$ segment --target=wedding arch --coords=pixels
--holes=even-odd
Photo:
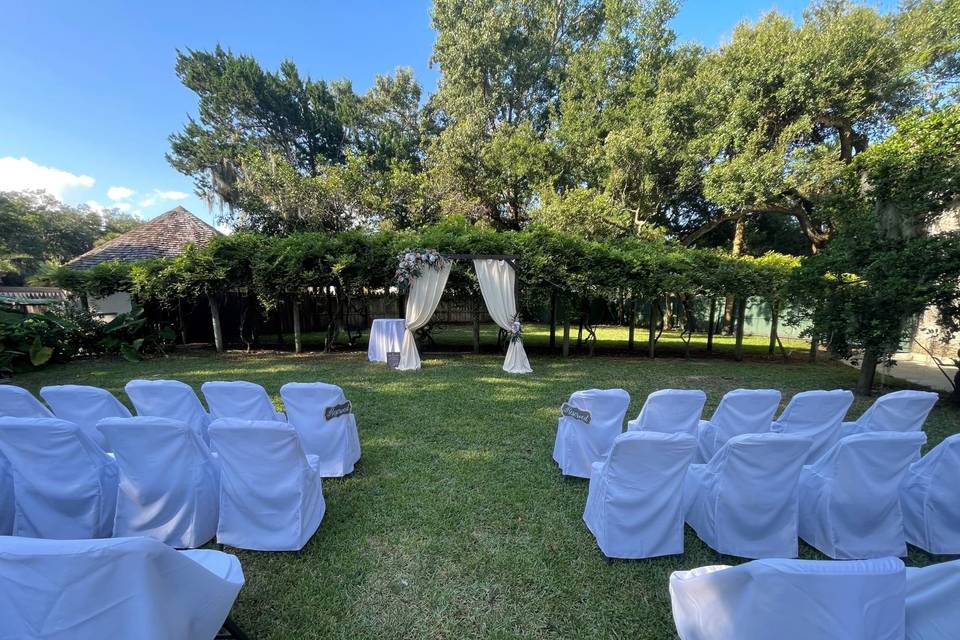
[[[428,323],[435,312],[446,285],[453,260],[471,260],[476,271],[483,299],[489,314],[496,324],[509,335],[509,344],[502,370],[511,373],[532,373],[521,339],[522,327],[517,310],[518,287],[517,271],[519,256],[513,255],[466,254],[441,254],[434,250],[412,249],[399,255],[396,279],[399,290],[407,294],[404,319],[405,329],[398,370],[415,370],[422,366],[415,340],[414,332]]]

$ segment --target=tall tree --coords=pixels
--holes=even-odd
[[[371,202],[377,206],[395,194],[405,202],[399,207],[410,206],[409,183],[421,168],[419,117],[420,88],[409,70],[398,70],[394,76],[379,76],[366,96],[357,95],[348,81],[327,82],[302,77],[294,62],[284,61],[277,72],[265,71],[253,57],[234,54],[218,46],[213,52],[195,51],[178,52],[176,71],[182,82],[199,96],[198,118],[191,117],[181,132],[172,135],[168,160],[175,168],[194,179],[198,195],[221,205],[219,217],[239,228],[281,234],[296,230],[319,230],[336,232],[384,218],[383,212],[368,210],[372,199],[359,187],[378,178],[389,193]]]

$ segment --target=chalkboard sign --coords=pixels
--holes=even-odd
[[[352,411],[352,405],[350,401],[339,404],[325,407],[324,414],[325,420],[329,421],[337,417],[350,414]]]
[[[586,424],[590,424],[592,419],[591,413],[587,410],[578,408],[568,403],[563,403],[561,410],[561,415],[567,417],[577,420]]]
[[[400,352],[387,352],[387,364],[390,369],[397,369],[399,365],[400,361]]]

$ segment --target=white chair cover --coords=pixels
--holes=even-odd
[[[361,456],[359,437],[353,408],[338,385],[319,383],[287,383],[281,387],[280,394],[288,414],[289,421],[297,430],[305,453],[316,456],[319,473],[323,477],[340,477],[352,473]]]
[[[214,638],[227,616],[244,582],[241,565],[235,556],[211,550],[178,552],[150,538],[125,538],[58,541],[5,537],[0,542],[0,637],[51,640],[103,640],[111,638],[128,638],[140,640],[194,640]]]
[[[96,424],[103,418],[129,418],[132,414],[121,402],[108,391],[97,387],[82,385],[43,386],[39,393],[52,409],[57,418],[75,423],[95,442],[105,450],[110,451],[103,435],[96,428]]]
[[[900,505],[899,488],[904,476],[927,437],[921,431],[906,432],[882,432],[859,434],[843,438],[818,461],[804,468],[800,480],[800,538],[830,557],[836,559],[875,558],[886,556],[905,556],[907,552]]]
[[[703,407],[706,401],[706,395],[702,390],[664,389],[652,393],[648,396],[637,418],[627,423],[627,430],[654,431],[664,433],[686,433],[696,438]]]
[[[807,455],[806,465],[816,461],[839,440],[841,423],[854,398],[851,391],[838,389],[829,391],[819,390],[801,392],[793,396],[778,418],[771,424],[771,431],[782,433],[800,435],[811,439],[812,445]]]
[[[757,560],[733,567],[711,566],[673,573],[669,579],[673,615],[680,640],[902,640],[904,636],[905,569],[903,564],[897,557],[873,560],[843,562],[775,559]]]
[[[125,385],[125,391],[135,407],[138,415],[168,418],[188,423],[205,441],[209,442],[207,428],[210,422],[210,417],[192,388],[183,382],[172,380],[132,380]]]
[[[266,391],[261,385],[243,381],[210,381],[202,384],[201,389],[210,411],[211,419],[226,418],[236,418],[244,420],[270,420],[285,421],[286,417],[282,412],[276,411]]]
[[[297,550],[302,548],[319,527],[325,511],[321,479],[316,467],[316,457],[304,455],[297,432],[291,424],[275,421],[248,421],[233,419],[219,419],[210,425],[211,446],[219,457],[221,472],[220,514],[217,536],[218,543],[245,549],[268,551]]]
[[[960,565],[960,560],[931,565],[923,568],[906,568],[906,640],[956,640],[960,635]]]
[[[0,451],[0,535],[9,535],[13,532],[13,528],[15,509],[15,505],[13,483],[13,477],[9,463]]]
[[[149,536],[176,548],[200,547],[215,536],[218,519],[219,491],[219,471],[208,448],[197,434],[185,423],[165,418],[140,416],[128,418],[108,418],[99,422],[98,428],[110,443],[119,467],[119,486],[114,531],[114,536]]]
[[[781,397],[780,391],[769,389],[735,389],[725,394],[709,421],[700,420],[698,437],[699,445],[699,462],[707,462],[731,437],[749,433],[765,433],[769,431],[774,413],[778,407]]]
[[[0,384],[0,417],[23,417],[51,418],[55,415],[27,390],[13,385],[5,384]]]
[[[684,488],[684,507],[686,520],[706,544],[720,553],[747,558],[792,558],[798,555],[797,531],[798,525],[798,481],[810,440],[799,436],[767,433],[741,435],[730,439],[707,464],[689,466]]]
[[[901,486],[900,502],[903,513],[905,535],[908,542],[932,554],[945,555],[960,554],[960,433],[947,438],[910,467]]]
[[[103,538],[112,534],[117,492],[117,463],[97,445],[75,424],[54,418],[0,418],[0,451],[7,459],[13,468],[15,504],[14,535],[29,537],[58,539]]]
[[[573,393],[563,407],[569,407],[568,415],[560,415],[552,458],[558,464],[563,475],[589,478],[591,474],[591,465],[605,458],[615,439],[623,430],[623,421],[630,402],[630,395],[622,389],[589,389]]]
[[[587,500],[583,518],[605,556],[620,558],[640,558],[683,553],[683,523],[682,500],[683,481],[686,470],[696,453],[696,439],[685,433],[666,434],[653,431],[633,431],[617,436],[607,459],[593,464]]]
[[[844,435],[880,431],[917,431],[922,430],[924,422],[938,399],[938,394],[931,392],[911,390],[904,390],[886,394],[876,399],[872,404],[855,422],[843,422]]]

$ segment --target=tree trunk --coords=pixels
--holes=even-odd
[[[655,301],[651,301],[649,316],[648,354],[650,358],[655,358],[655,351],[658,314],[657,313],[657,306]]]
[[[870,396],[873,385],[878,360],[876,354],[868,350],[864,352],[860,367],[860,371],[855,391],[856,395],[866,396]]]
[[[480,310],[479,305],[476,301],[474,304],[473,323],[473,353],[480,354]]]
[[[298,354],[302,352],[302,343],[301,322],[300,305],[299,301],[294,301],[292,307],[294,342],[294,352]]]
[[[551,353],[552,353],[556,345],[556,331],[557,321],[558,299],[556,290],[551,291],[550,323],[549,346]]]
[[[735,231],[731,249],[731,255],[738,258],[743,252],[745,241],[745,228],[746,216],[742,215],[736,220],[735,227]],[[734,331],[734,316],[736,308],[736,298],[729,294],[726,299],[726,305],[724,315],[723,335],[731,335]]]
[[[777,343],[778,335],[779,310],[777,302],[771,302],[771,325],[768,349],[768,354],[774,355]]]
[[[745,314],[747,303],[746,297],[738,297],[736,308],[737,308],[736,333],[735,350],[735,360],[740,363],[743,359],[743,342],[744,332]]]
[[[180,329],[181,345],[187,345],[186,328],[185,321],[182,306],[182,302],[178,299],[177,303],[178,321],[179,327]]]
[[[664,330],[668,331],[672,331],[674,327],[674,318],[672,302],[672,294],[667,293],[664,297]]]
[[[808,358],[811,363],[816,362],[817,358],[818,349],[819,343],[819,339],[817,335],[812,335],[811,338],[809,354]]]
[[[635,331],[637,308],[637,303],[635,299],[631,301],[628,323],[628,351],[632,352],[634,349]]]
[[[568,314],[564,319],[562,349],[562,355],[565,359],[569,356],[570,346],[570,332],[571,324],[569,316]]]
[[[223,339],[219,305],[212,294],[208,294],[207,297],[211,315],[215,348],[218,353],[222,353],[224,349],[223,343]]]
[[[716,304],[716,298],[711,295],[710,302],[707,332],[707,341],[706,350],[709,354],[713,351],[713,344],[715,324]]]

